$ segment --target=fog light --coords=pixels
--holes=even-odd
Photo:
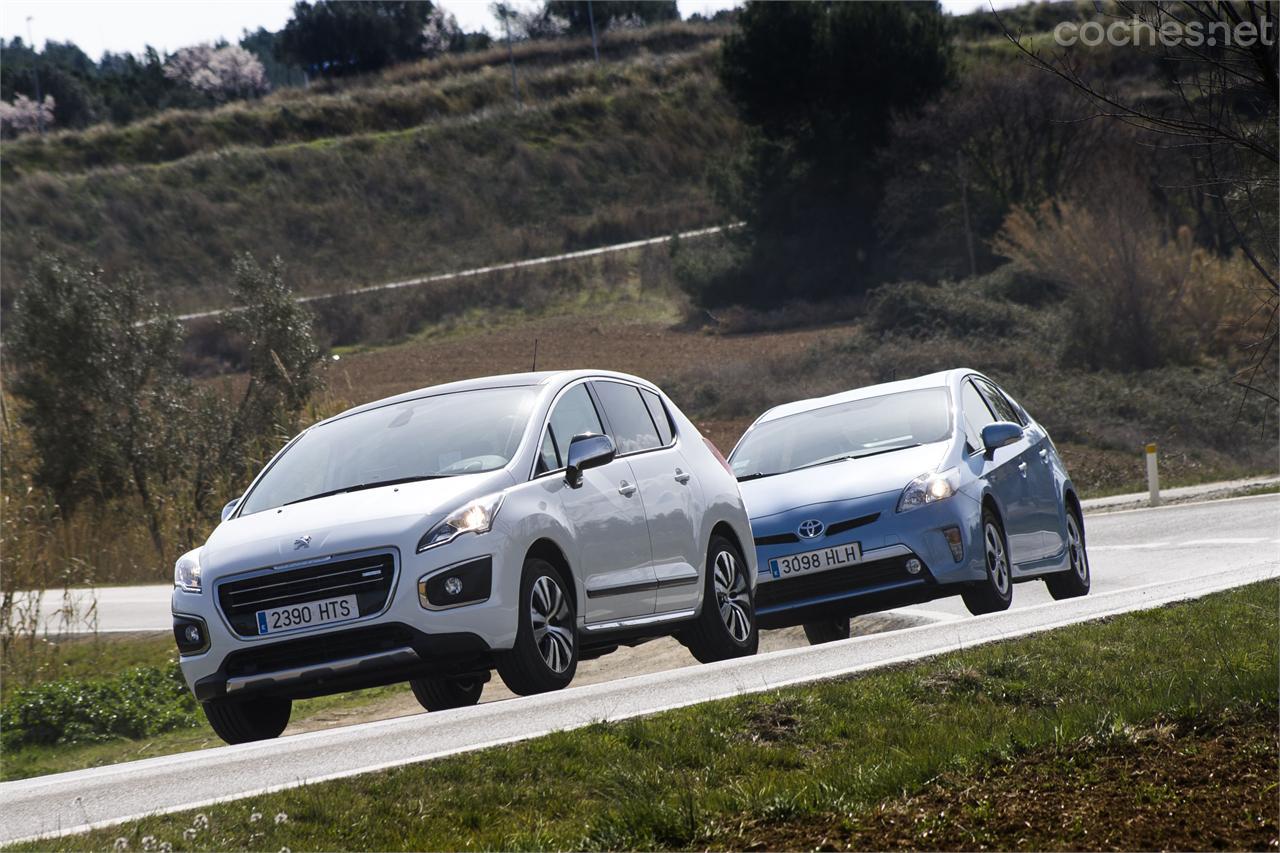
[[[922,565],[918,559],[914,558],[909,558],[906,563],[906,569],[909,574],[916,575],[921,571]]]
[[[202,638],[200,630],[198,626],[193,624],[188,624],[183,631],[186,642],[193,646],[200,646],[202,643]]]
[[[173,636],[181,654],[186,655],[202,653],[208,649],[209,643],[206,624],[197,617],[178,615],[173,616]]]
[[[462,592],[463,584],[460,578],[456,577],[448,577],[444,584],[444,591],[451,596],[456,596]]]
[[[943,534],[946,539],[955,562],[960,562],[963,558],[963,549],[962,536],[959,527],[951,526],[943,529]]]

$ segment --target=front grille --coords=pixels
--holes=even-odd
[[[843,532],[870,524],[874,522],[878,519],[880,514],[878,512],[856,518],[833,523],[826,528],[826,536],[833,536]]]
[[[794,543],[799,541],[798,535],[792,533],[786,533],[759,537],[754,538],[755,546],[766,546],[780,544]]]
[[[833,523],[825,528],[824,535],[830,537],[860,527],[873,523],[879,518],[879,512]],[[757,547],[796,543],[801,540],[796,533],[782,533],[757,537],[753,540]]]
[[[245,676],[303,667],[367,655],[412,645],[413,634],[405,625],[389,624],[349,630],[275,643],[235,652],[228,656],[225,666],[227,677]]]
[[[903,582],[922,582],[928,579],[927,570],[915,575],[908,574],[905,567],[906,556],[882,560],[761,583],[758,587],[755,600],[757,612],[764,612],[791,604],[831,595],[872,591],[886,585]]]
[[[300,568],[268,571],[219,583],[217,590],[218,604],[234,631],[241,636],[258,636],[256,613],[261,610],[353,595],[357,596],[357,607],[360,617],[375,614],[385,606],[394,577],[395,561],[392,553],[378,553],[348,559],[329,561]]]

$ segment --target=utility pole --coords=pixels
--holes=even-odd
[[[33,55],[33,61],[32,70],[34,82],[36,107],[36,114],[39,134],[43,137],[45,133],[43,98],[42,97],[39,79],[38,63],[32,31],[32,16],[27,16],[26,21],[28,33],[28,39]]]
[[[596,64],[599,64],[599,56],[596,27],[594,21],[593,9],[591,0],[587,0],[587,7],[594,58]]]

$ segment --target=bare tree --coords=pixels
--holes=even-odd
[[[1050,55],[1001,24],[1006,36],[1031,63],[1077,89],[1091,100],[1098,116],[1117,120],[1164,137],[1194,158],[1197,189],[1203,191],[1230,236],[1256,272],[1257,315],[1266,316],[1263,335],[1243,344],[1253,354],[1248,366],[1236,374],[1234,382],[1246,389],[1277,400],[1277,311],[1280,307],[1280,246],[1277,242],[1277,194],[1280,190],[1277,112],[1280,90],[1276,37],[1280,21],[1280,4],[1273,0],[1235,0],[1215,2],[1122,2],[1117,2],[1106,31],[1125,35],[1134,48],[1155,51],[1164,71],[1168,98],[1154,99],[1108,87],[1089,78],[1079,55],[1066,49]]]

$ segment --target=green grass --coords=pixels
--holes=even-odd
[[[61,679],[80,680],[116,673],[132,667],[162,667],[176,660],[176,652],[172,634],[160,633],[75,635],[62,637],[32,637],[15,639],[6,649],[3,678],[0,682],[0,702],[6,701],[14,690]]]
[[[87,834],[23,845],[19,849],[106,849],[121,837],[138,850],[145,835],[180,849],[665,849],[735,846],[743,826],[861,814],[883,800],[920,788],[940,773],[958,771],[1085,737],[1110,738],[1134,722],[1275,705],[1277,692],[1277,582],[1267,582],[1170,607],[1094,622],[855,677],[707,704],[614,724],[601,724],[504,747],[210,807],[199,822],[191,812],[158,816]]]

